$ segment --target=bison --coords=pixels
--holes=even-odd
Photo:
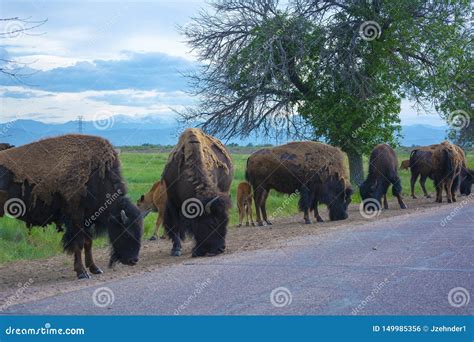
[[[252,196],[251,185],[247,182],[241,182],[237,188],[237,205],[239,213],[239,227],[242,226],[243,217],[246,216],[246,226],[249,226],[249,216],[252,226],[255,226],[253,219],[252,210]]]
[[[119,159],[111,144],[106,140],[98,137],[83,135],[66,135],[58,137],[46,139],[26,145],[6,150],[0,153],[0,216],[8,215],[23,221],[29,226],[45,226],[52,223],[66,228],[62,242],[65,250],[74,255],[74,269],[79,279],[90,277],[82,261],[82,249],[85,256],[85,265],[92,274],[99,274],[103,271],[95,264],[92,254],[92,238],[98,234],[107,231],[111,244],[110,267],[119,262],[129,265],[134,265],[138,262],[141,238],[143,230],[143,221],[139,211],[126,196],[127,191],[122,179]]]
[[[433,179],[432,155],[438,144],[416,148],[411,152],[409,161],[411,174],[410,187],[411,185],[411,194],[412,198],[416,199],[415,191],[414,189],[417,178],[420,176],[420,184],[424,194],[426,198],[431,198],[427,191],[425,186],[427,178]]]
[[[144,216],[145,215],[152,211],[154,212],[158,212],[158,216],[155,225],[155,229],[153,234],[150,240],[156,240],[158,236],[158,231],[163,222],[163,220],[165,209],[167,197],[166,190],[166,184],[161,180],[154,183],[151,189],[145,194],[141,196],[137,202],[137,206]],[[165,234],[163,233],[160,237],[160,239],[165,239]]]
[[[305,141],[303,142],[292,142],[284,145],[262,149],[253,153],[247,160],[246,179],[252,185],[258,225],[263,226],[262,216],[267,224],[271,225],[266,213],[266,200],[271,189],[288,194],[299,192],[300,196],[299,205],[300,210],[304,212],[304,222],[310,225],[309,210],[314,209],[314,216],[319,223],[323,221],[318,212],[318,203],[323,203],[328,206],[330,220],[342,220],[348,217],[347,211],[348,205],[351,201],[352,189],[347,179],[347,171],[344,165],[344,155],[338,148],[318,142]]]
[[[395,151],[388,144],[379,144],[372,150],[369,161],[369,170],[367,178],[359,187],[360,193],[362,200],[366,200],[370,198],[374,199],[380,203],[383,195],[384,201],[384,209],[388,209],[388,203],[386,195],[390,184],[392,187],[392,194],[396,197],[401,208],[406,209],[407,207],[403,201],[401,194],[402,190],[401,182],[397,171],[398,163]]]
[[[167,198],[164,220],[164,224],[167,235],[171,238],[173,245],[171,252],[172,257],[181,255],[181,241],[187,233],[194,237],[195,243],[192,252],[192,257],[205,256],[214,256],[225,251],[225,240],[231,204],[229,191],[233,177],[233,165],[229,153],[221,142],[215,138],[204,133],[200,129],[192,128],[184,131],[180,137],[178,143],[172,151],[163,172],[162,178],[167,185]]]
[[[401,162],[400,169],[404,170],[408,170],[410,166],[410,160],[404,160]]]
[[[436,189],[436,202],[442,203],[442,193],[444,188],[446,193],[448,204],[456,201],[455,191],[459,183],[460,175],[464,164],[465,166],[465,155],[461,148],[444,140],[434,151],[432,155],[433,174],[434,182]]]
[[[466,167],[461,170],[460,193],[467,196],[471,194],[472,182],[473,184],[474,176],[474,171],[473,169],[469,169]]]

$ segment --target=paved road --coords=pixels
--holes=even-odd
[[[364,225],[338,229],[322,236],[295,238],[282,248],[239,253],[212,258],[189,259],[183,264],[162,268],[158,271],[105,284],[113,293],[114,300],[112,305],[101,307],[94,304],[93,295],[98,286],[12,307],[5,313],[26,314],[117,314],[146,315],[150,314],[217,315],[235,314],[302,315],[316,314],[333,315],[348,314],[375,315],[436,315],[440,314],[472,315],[474,311],[474,199],[462,208],[460,203],[444,206],[425,212],[371,222]],[[458,308],[449,304],[448,297],[450,289],[463,287],[471,297],[468,304]],[[444,226],[440,223],[451,213],[455,213],[451,221]],[[460,291],[453,299],[454,304],[465,299]],[[96,297],[99,304],[107,302],[107,294]],[[273,290],[275,296],[272,304],[271,295]]]

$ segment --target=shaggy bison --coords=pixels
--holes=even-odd
[[[466,167],[461,170],[461,174],[460,191],[461,195],[465,195],[467,196],[471,194],[471,190],[474,178],[474,171],[473,169],[469,169]]]
[[[14,147],[14,146],[7,143],[0,143],[0,151],[6,150]]]
[[[389,186],[392,185],[392,194],[396,197],[401,208],[406,209],[407,208],[401,196],[402,188],[400,179],[397,172],[398,160],[395,152],[388,144],[380,144],[375,147],[370,155],[369,164],[369,170],[367,178],[360,186],[360,193],[362,200],[366,200],[370,198],[377,200],[380,204],[383,195],[384,201],[384,208],[388,210],[388,203],[386,195]]]
[[[165,230],[174,243],[171,252],[172,257],[181,255],[181,241],[187,233],[193,236],[196,243],[192,252],[192,256],[213,256],[224,252],[227,227],[229,217],[228,212],[231,206],[229,191],[233,176],[233,166],[232,161],[224,145],[218,140],[204,133],[200,129],[186,129],[180,137],[178,143],[171,153],[164,169],[162,179],[167,183],[167,201],[164,219]]]
[[[268,225],[272,224],[268,219],[266,209],[266,200],[271,189],[288,194],[300,192],[299,209],[304,212],[304,222],[310,225],[309,210],[314,209],[314,215],[318,222],[322,221],[317,208],[319,202],[327,205],[329,209],[329,216],[331,220],[340,220],[348,218],[347,207],[351,200],[352,190],[347,179],[347,173],[344,163],[344,155],[339,149],[319,142],[307,141],[303,142],[294,142],[271,148],[262,149],[252,154],[247,160],[246,179],[252,185],[257,217],[257,222],[259,226],[263,225],[262,217]]]
[[[448,203],[456,202],[455,191],[459,183],[460,174],[462,169],[465,164],[465,158],[464,153],[461,148],[444,140],[434,151],[432,156],[433,166],[433,174],[436,191],[436,202],[441,203],[442,201],[442,193],[444,188],[446,194]]]
[[[92,255],[92,237],[107,230],[111,245],[110,268],[117,262],[133,266],[138,261],[142,231],[142,218],[138,209],[125,197],[126,189],[122,180],[119,160],[111,144],[102,138],[84,135],[66,135],[40,141],[0,152],[0,216],[7,215],[22,220],[29,226],[43,226],[53,223],[58,226],[65,225],[66,229],[63,238],[64,249],[68,252],[74,254],[74,269],[79,279],[90,277],[82,261],[82,250],[84,249],[85,265],[91,273],[98,274],[103,272],[94,262]]]
[[[242,226],[243,217],[246,216],[246,226],[249,226],[249,216],[252,226],[255,225],[253,220],[252,209],[252,196],[251,185],[247,182],[241,182],[237,188],[237,205],[239,213],[239,226]]]
[[[150,211],[158,212],[158,216],[155,224],[155,228],[154,233],[150,239],[152,241],[157,239],[158,235],[158,231],[163,222],[164,213],[166,205],[167,196],[166,191],[166,184],[161,180],[154,183],[151,189],[145,194],[141,196],[137,202],[137,206],[143,215],[147,215]],[[165,239],[165,234],[160,235],[160,239]]]
[[[414,189],[417,178],[420,177],[420,184],[424,194],[427,199],[431,197],[428,193],[425,186],[427,177],[433,179],[433,173],[432,158],[433,152],[439,144],[416,148],[411,153],[409,162],[411,174],[410,187],[411,185],[411,194],[412,198],[416,199],[415,191]]]

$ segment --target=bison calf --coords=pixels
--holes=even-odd
[[[256,210],[257,222],[259,226],[263,225],[262,217],[268,225],[272,224],[268,219],[266,209],[266,200],[271,189],[287,194],[300,193],[299,207],[304,213],[304,222],[310,224],[309,212],[313,209],[314,215],[318,222],[323,221],[318,212],[318,203],[325,203],[329,209],[329,216],[331,220],[342,220],[348,218],[347,209],[351,200],[352,190],[347,179],[347,173],[344,163],[344,155],[338,148],[318,142],[307,141],[303,142],[294,142],[271,148],[266,148],[255,152],[247,159],[246,180],[252,185]]]
[[[147,215],[151,211],[159,213],[155,225],[155,229],[153,234],[150,240],[156,240],[158,236],[159,229],[163,222],[164,213],[166,205],[167,196],[166,191],[166,184],[162,181],[157,181],[147,193],[141,196],[137,202],[137,206],[143,215]],[[165,239],[164,231],[160,238],[161,239]]]
[[[253,220],[252,209],[252,196],[251,185],[247,182],[242,182],[238,185],[237,192],[237,205],[239,213],[239,226],[242,226],[243,217],[246,216],[246,226],[249,226],[249,216],[252,226],[255,225]]]
[[[415,185],[416,181],[420,176],[420,185],[426,198],[430,198],[431,197],[428,193],[425,186],[427,178],[433,178],[433,172],[432,157],[433,151],[437,148],[437,144],[414,149],[411,153],[409,162],[411,174],[410,187],[411,185],[411,194],[412,198],[416,199],[415,190]]]
[[[400,179],[397,172],[398,160],[395,152],[389,145],[381,144],[375,147],[370,155],[369,166],[369,171],[367,179],[360,185],[360,190],[361,198],[364,200],[372,198],[381,203],[382,195],[384,199],[384,208],[388,210],[388,203],[386,195],[389,186],[392,185],[392,192],[395,197],[397,197],[399,205],[403,209],[407,208],[401,196],[402,188]]]
[[[403,160],[400,166],[400,169],[404,170],[408,170],[410,166],[410,160]]]

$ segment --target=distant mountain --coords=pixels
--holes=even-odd
[[[173,119],[165,119],[155,116],[150,116],[135,118],[123,115],[118,115],[107,121],[97,123],[90,121],[83,121],[82,126],[83,134],[99,135],[109,140],[116,146],[134,146],[146,144],[163,145],[174,145],[183,129]],[[18,146],[47,137],[55,136],[70,133],[76,133],[80,130],[77,120],[59,124],[51,124],[33,120],[25,120],[21,119],[0,125],[0,142],[6,142]],[[446,137],[446,127],[440,127],[425,125],[402,126],[402,146],[427,145],[439,142]],[[277,144],[274,140],[262,138],[248,137],[244,139],[232,139],[226,143],[236,143],[240,145],[255,144]],[[279,140],[278,144],[286,142]]]

